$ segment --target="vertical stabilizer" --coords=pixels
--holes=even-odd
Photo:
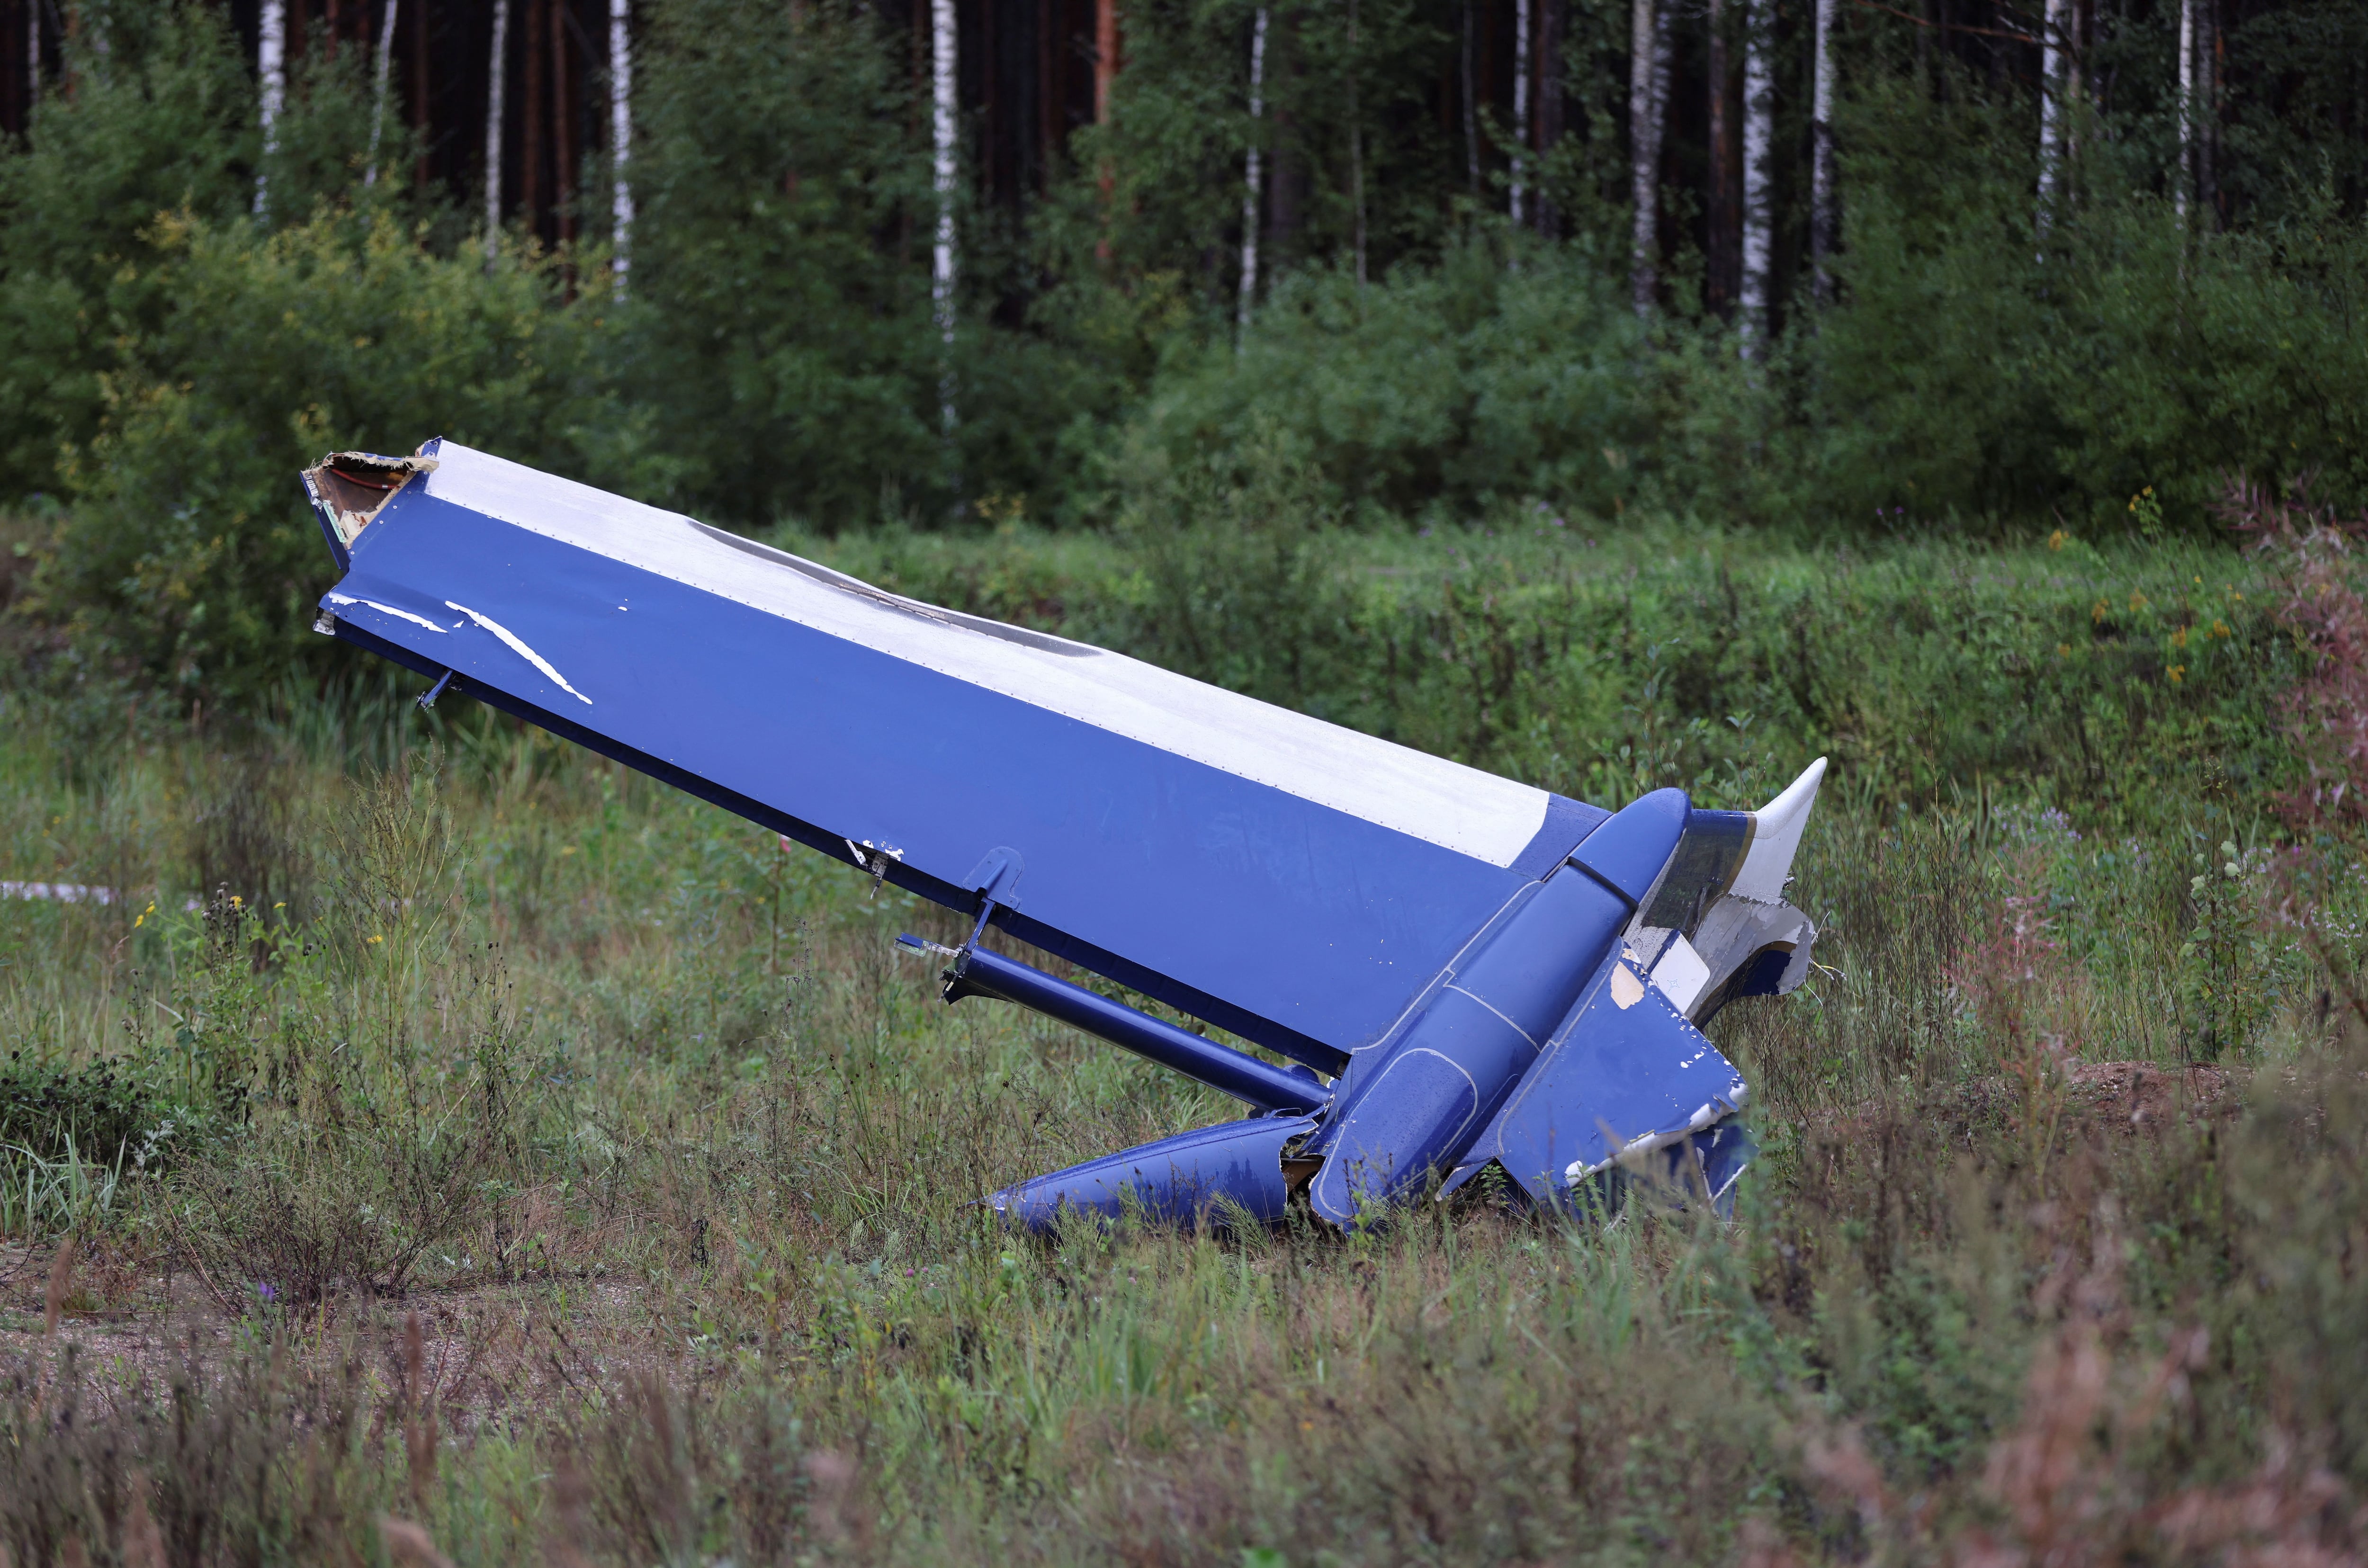
[[[1792,784],[1756,813],[1748,850],[1727,892],[1760,903],[1781,902],[1792,864],[1828,764],[1822,756],[1810,764]]]

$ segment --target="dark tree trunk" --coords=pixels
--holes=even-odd
[[[529,235],[542,237],[543,187],[541,178],[544,146],[544,88],[547,7],[537,0],[529,0],[526,7],[527,30],[521,160],[521,214]]]
[[[1568,0],[1539,0],[1536,50],[1538,80],[1532,144],[1536,150],[1539,190],[1536,222],[1538,233],[1550,239],[1561,237],[1561,213],[1548,197],[1549,187],[1546,178],[1551,155],[1564,136],[1567,119],[1564,56]]]
[[[1722,0],[1708,0],[1707,95],[1707,166],[1705,302],[1716,314],[1727,315],[1732,308],[1736,242],[1736,221],[1729,106],[1730,69]]]

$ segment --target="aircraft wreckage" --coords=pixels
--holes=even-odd
[[[986,1199],[1013,1222],[1050,1229],[1064,1210],[1279,1221],[1300,1197],[1326,1221],[1460,1185],[1492,1165],[1533,1201],[1565,1204],[1608,1173],[1649,1168],[1725,1210],[1753,1146],[1738,1119],[1747,1085],[1699,1028],[1730,999],[1791,991],[1807,972],[1815,928],[1782,894],[1825,767],[1822,758],[1759,812],[1702,810],[1667,788],[1611,812],[1054,636],[921,604],[715,528],[438,439],[407,459],[340,452],[302,476],[343,579],[322,599],[315,630],[386,658],[472,696],[970,918],[961,947],[902,939],[945,960],[943,995],[1013,1001],[1189,1075],[1246,1104],[1250,1114],[1019,1183]],[[1281,1066],[988,949],[988,927],[1286,1059]]]

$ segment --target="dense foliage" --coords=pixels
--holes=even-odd
[[[191,0],[133,0],[78,33],[28,139],[0,152],[0,496],[38,573],[21,604],[68,639],[74,671],[110,670],[245,705],[302,666],[302,607],[324,582],[290,472],[331,446],[405,448],[438,431],[748,528],[1026,520],[1158,528],[1211,521],[1260,465],[1292,464],[1304,524],[1497,523],[1537,505],[1602,528],[1647,514],[1856,537],[1890,529],[2196,533],[2230,473],[2273,484],[2306,472],[2339,504],[2368,487],[2368,244],[2342,44],[2362,29],[2354,0],[2311,0],[2229,24],[2216,210],[2181,220],[2164,193],[2177,158],[2170,15],[2142,7],[2098,12],[2061,210],[2036,226],[2032,95],[2010,74],[1909,46],[1916,28],[1853,10],[1845,22],[1836,303],[1807,301],[1797,199],[1777,212],[1778,335],[1748,363],[1677,187],[1662,306],[1642,320],[1627,304],[1622,8],[1571,3],[1560,66],[1568,131],[1529,174],[1531,222],[1506,224],[1508,130],[1441,120],[1433,91],[1459,48],[1459,13],[1417,0],[1276,9],[1266,116],[1244,110],[1247,5],[1133,6],[1108,121],[1081,130],[1039,196],[963,205],[955,335],[944,341],[929,298],[934,195],[909,41],[864,7],[666,0],[648,9],[640,74],[632,290],[620,298],[589,200],[583,242],[550,255],[520,238],[489,262],[450,195],[407,179],[365,185],[370,105],[360,51],[306,55],[266,159],[248,65],[220,9]],[[1235,329],[1241,153],[1257,138],[1271,172],[1262,283],[1248,328]],[[1800,39],[1779,49],[1779,188],[1800,186]]]
[[[2236,562],[2208,544],[1991,547],[1907,540],[1802,550],[1750,535],[1382,534],[1260,528],[1273,476],[1206,501],[1237,545],[1201,531],[1173,559],[1081,533],[848,539],[834,560],[936,597],[1117,639],[1211,675],[1616,797],[1672,779],[1718,806],[1752,804],[1817,749],[1839,759],[1794,869],[1821,965],[1801,994],[1722,1013],[1712,1032],[1750,1075],[1759,1159],[1728,1227],[1641,1183],[1610,1227],[1507,1213],[1486,1186],[1356,1234],[1077,1229],[1045,1246],[1002,1233],[969,1200],[1002,1182],[1229,1114],[1214,1093],[999,1003],[940,1004],[931,970],[891,956],[899,929],[959,939],[956,919],[708,806],[458,702],[302,703],[241,741],[16,691],[0,701],[0,858],[154,895],[105,903],[0,900],[0,1540],[16,1562],[1159,1562],[1224,1568],[1360,1562],[2358,1562],[2368,1465],[2361,1402],[2367,1040],[2358,818],[2328,802],[2321,858],[2292,857],[2294,778],[2262,771],[2292,723],[2326,797],[2361,778],[2357,726],[2309,738],[2365,679],[2360,580],[2341,536],[2259,507],[2279,553]]]

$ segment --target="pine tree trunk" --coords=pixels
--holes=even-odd
[[[415,188],[424,196],[429,181],[431,148],[431,91],[428,17],[423,13],[418,15],[411,30],[411,71],[412,124],[418,130],[413,174]]]
[[[1473,0],[1464,0],[1462,15],[1462,40],[1460,61],[1460,80],[1469,194],[1476,204],[1480,191],[1480,165],[1474,81]]]
[[[385,0],[385,7],[376,48],[370,138],[364,183],[365,187],[374,187],[379,175],[379,156],[388,100],[393,41],[398,15],[399,0]]]
[[[542,0],[523,0],[526,11],[525,89],[522,121],[521,210],[529,237],[538,241],[542,235],[544,143],[545,7]]]
[[[1771,283],[1772,222],[1770,161],[1773,136],[1773,0],[1749,0],[1747,6],[1743,97],[1742,221],[1738,335],[1741,357],[1749,361],[1764,358]]]
[[[612,165],[612,270],[616,298],[624,299],[630,263],[630,244],[635,211],[628,173],[632,137],[631,97],[632,74],[632,57],[630,27],[630,0],[609,0],[610,114],[610,150]]]
[[[1110,102],[1120,47],[1119,21],[1116,0],[1095,0],[1094,122],[1098,125],[1109,124],[1111,110]],[[1106,267],[1111,260],[1110,231],[1115,193],[1115,170],[1106,154],[1096,172],[1101,230],[1096,247],[1097,261]]]
[[[575,176],[578,173],[575,137],[579,126],[575,115],[576,106],[569,67],[568,30],[565,26],[567,0],[551,0],[551,19],[554,150],[556,235],[563,245],[575,240],[576,228]],[[574,272],[571,260],[568,276],[573,279]]]
[[[1724,316],[1732,306],[1736,247],[1731,136],[1728,106],[1731,70],[1722,0],[1708,0],[1706,14],[1707,49],[1707,89],[1708,188],[1705,212],[1707,242],[1705,299],[1712,311]]]
[[[1516,20],[1513,111],[1514,148],[1510,158],[1508,215],[1514,226],[1522,225],[1525,217],[1524,153],[1530,131],[1530,116],[1531,61],[1531,0],[1514,0]]]
[[[1354,269],[1356,285],[1361,292],[1367,283],[1367,218],[1363,172],[1360,79],[1358,0],[1349,0],[1348,12],[1349,65],[1349,100]]]
[[[1241,267],[1236,314],[1237,353],[1245,342],[1258,285],[1261,177],[1261,152],[1258,123],[1263,116],[1263,86],[1269,10],[1261,6],[1255,14],[1250,59],[1248,107],[1252,125],[1251,141],[1247,155],[1242,215]]]
[[[1827,263],[1839,243],[1834,120],[1837,73],[1831,41],[1838,0],[1816,0],[1812,125],[1812,193],[1811,233],[1813,296],[1820,306],[1830,302],[1835,291]]]
[[[42,89],[42,43],[40,0],[28,0],[27,10],[28,96],[26,99],[25,131],[29,135],[35,112],[39,106]]]
[[[277,150],[277,123],[285,107],[286,79],[287,17],[285,0],[264,0],[261,11],[257,54],[260,97],[259,108],[265,169],[257,174],[254,210],[256,217],[268,221],[268,165]]]
[[[1544,162],[1559,143],[1565,129],[1564,41],[1565,36],[1565,15],[1568,0],[1541,0],[1537,51],[1540,60],[1534,146],[1543,171]],[[1535,225],[1540,235],[1551,239],[1560,235],[1559,215],[1541,179],[1535,200]]]
[[[504,122],[506,111],[507,53],[510,0],[495,0],[489,69],[488,103],[485,128],[485,201],[484,244],[486,264],[489,269],[498,257],[503,191]]]
[[[2193,111],[2198,125],[2196,192],[2204,222],[2214,229],[2218,226],[2219,203],[2215,176],[2215,158],[2222,39],[2211,0],[2193,0],[2198,9],[2197,91]]]
[[[937,222],[932,261],[932,315],[946,356],[940,378],[941,424],[950,437],[957,425],[952,359],[955,338],[955,290],[957,255],[956,210],[958,169],[958,35],[954,0],[932,0],[933,183],[937,204]]]
[[[1631,71],[1631,132],[1634,218],[1632,250],[1632,297],[1638,316],[1648,316],[1656,303],[1658,278],[1658,177],[1669,63],[1668,35],[1669,19],[1668,0],[1634,0]]]

